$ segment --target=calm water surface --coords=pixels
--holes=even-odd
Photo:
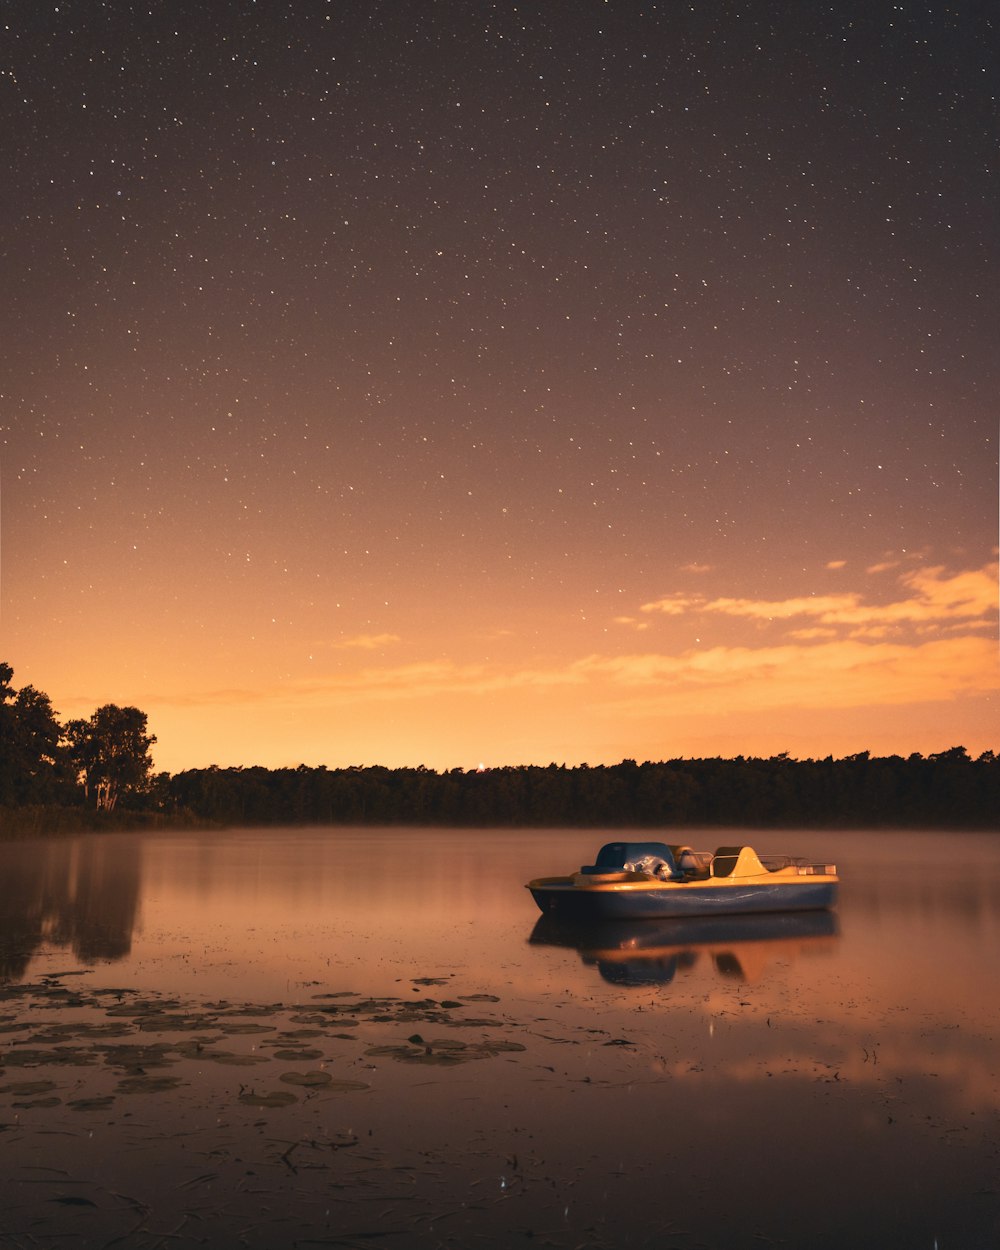
[[[290,829],[212,834],[107,835],[0,845],[0,1246],[249,1247],[324,1246],[789,1247],[893,1246],[964,1250],[1000,1247],[1000,837],[993,835],[755,833],[757,849],[837,860],[844,881],[837,913],[563,929],[540,918],[523,882],[592,861],[601,837],[592,833]],[[694,841],[707,850],[738,836],[718,831]]]

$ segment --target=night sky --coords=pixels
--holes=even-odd
[[[804,757],[1000,749],[997,646],[998,210],[998,22],[989,3],[778,2],[221,0],[8,0],[0,16],[0,120],[5,168],[0,204],[0,658],[49,695],[63,720],[112,701],[147,711],[158,769],[239,764],[486,766],[776,754]]]

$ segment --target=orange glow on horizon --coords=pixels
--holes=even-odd
[[[422,637],[404,625],[340,641],[294,671],[277,676],[250,667],[237,647],[228,663],[216,656],[178,667],[169,654],[143,656],[142,671],[124,687],[116,682],[115,669],[134,655],[91,651],[92,688],[66,696],[57,683],[76,679],[60,657],[42,647],[29,678],[48,692],[62,717],[82,715],[106,700],[134,703],[148,712],[157,768],[173,772],[200,766],[386,765],[443,768],[551,763],[592,764],[677,757],[791,754],[798,758],[848,755],[866,749],[876,754],[928,754],[962,744],[974,755],[995,748],[1000,667],[995,636],[996,569],[989,567],[947,573],[938,565],[876,576],[874,588],[759,602],[720,594],[712,598],[673,596],[665,616],[649,600],[623,623],[608,620],[596,631],[570,627],[544,650],[512,613],[492,655],[482,655],[482,631],[464,632],[460,617]],[[642,650],[634,649],[631,623],[645,607]],[[694,621],[701,644],[679,643]],[[808,619],[824,622],[821,631],[798,628]]]

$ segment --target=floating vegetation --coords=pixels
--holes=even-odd
[[[56,1083],[50,1080],[39,1080],[37,1081],[17,1082],[0,1086],[0,1093],[23,1097],[51,1092],[57,1088]]]
[[[253,1090],[247,1090],[239,1094],[238,1101],[244,1105],[263,1108],[278,1108],[290,1105],[297,1101],[296,1095],[286,1091],[274,1091],[270,1093],[258,1093]]]
[[[314,1070],[303,1073],[299,1072],[291,1072],[283,1073],[279,1079],[284,1082],[291,1084],[310,1087],[317,1087],[329,1085],[333,1079],[331,1075],[324,1071]]]
[[[268,1063],[269,1059],[265,1055],[238,1053],[226,1051],[205,1051],[203,1057],[216,1063],[229,1066],[251,1066]]]
[[[368,1048],[364,1053],[369,1057],[388,1057],[401,1062],[444,1066],[491,1057],[504,1052],[522,1052],[526,1048],[519,1043],[500,1041],[486,1041],[478,1043],[467,1043],[450,1039],[426,1041],[419,1035],[413,1035],[403,1045],[379,1045]]]
[[[128,1026],[111,1023],[103,1025],[86,1022],[63,1023],[47,1026],[42,1030],[33,1034],[27,1041],[37,1044],[57,1044],[64,1041],[72,1041],[96,1038],[126,1036],[129,1032]]]
[[[180,1077],[174,1076],[163,1076],[133,1075],[125,1077],[118,1083],[117,1092],[124,1094],[137,1093],[158,1093],[174,1089],[183,1083]]]
[[[213,1046],[221,1040],[221,1034],[217,1036],[204,1036],[184,1039],[169,1046],[169,1049],[175,1052],[181,1057],[198,1059],[210,1056],[209,1048]]]
[[[464,1014],[467,1004],[499,1001],[494,995],[475,994],[438,1001],[429,997],[365,997],[346,991],[319,994],[304,1004],[234,1004],[228,1001],[195,1003],[117,988],[67,991],[54,977],[35,984],[0,989],[11,1009],[0,1019],[0,1031],[6,1039],[0,1050],[0,1065],[6,1070],[49,1070],[37,1079],[10,1079],[0,1090],[12,1108],[41,1116],[59,1107],[64,1132],[70,1132],[67,1112],[107,1112],[119,1098],[140,1095],[177,1096],[182,1087],[196,1094],[215,1088],[225,1077],[208,1078],[209,1069],[264,1067],[277,1063],[299,1065],[276,1073],[265,1089],[236,1082],[218,1096],[258,1110],[280,1110],[304,1099],[372,1091],[370,1082],[336,1074],[314,1065],[341,1058],[373,1069],[373,1059],[389,1058],[398,1063],[448,1068],[525,1048],[518,1043],[494,1039],[467,1041],[441,1035],[441,1029],[498,1029],[498,1020]],[[93,1069],[118,1075],[114,1090],[86,1088],[84,1076],[77,1077],[69,1095],[48,1073],[57,1068]],[[407,1042],[380,1041],[387,1028],[405,1031]],[[45,1024],[36,1013],[40,1006],[60,1015]],[[412,987],[444,983],[444,978],[415,978]],[[274,1078],[286,1088],[273,1089]]]
[[[276,1031],[274,1025],[261,1025],[250,1022],[236,1022],[224,1019],[218,1021],[216,1026],[225,1033],[231,1035],[252,1035]]]
[[[148,1045],[121,1045],[103,1048],[106,1062],[109,1066],[125,1068],[129,1070],[168,1066],[179,1061],[172,1047],[166,1043],[155,1043]]]
[[[305,1014],[293,1014],[289,1018],[292,1023],[317,1026],[329,1024],[329,1020],[327,1016],[316,1012]],[[335,1007],[332,1011],[337,1011]]]
[[[176,1013],[152,1013],[136,1018],[136,1024],[141,1030],[151,1032],[170,1032],[193,1031],[216,1024],[215,1017],[200,1013],[187,1015]]]
[[[4,1052],[2,1061],[5,1066],[20,1067],[64,1066],[88,1066],[96,1063],[97,1057],[93,1052],[66,1048],[58,1048],[54,1050],[25,1049],[14,1049]]]

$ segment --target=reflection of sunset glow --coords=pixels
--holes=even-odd
[[[836,1175],[841,1190],[822,1250],[895,1244],[884,1232],[865,1242],[874,1217],[896,1230],[904,1208],[915,1223],[954,1230],[967,1217],[973,1230],[956,1244],[981,1245],[995,1205],[991,1180],[1000,1103],[995,1077],[995,952],[1000,941],[1000,859],[992,835],[781,833],[782,844],[812,857],[833,849],[845,868],[838,912],[573,927],[539,917],[522,882],[529,872],[592,858],[594,837],[581,831],[271,830],[196,835],[110,836],[0,845],[4,881],[0,948],[31,954],[32,968],[5,967],[4,1084],[19,1102],[51,1075],[54,1098],[23,1107],[4,1194],[20,1179],[24,1204],[37,1203],[38,1165],[76,1175],[85,1145],[88,1183],[156,1205],[212,1162],[213,1194],[199,1209],[199,1238],[209,1221],[231,1218],[217,1174],[235,1156],[240,1219],[255,1201],[301,1222],[305,1203],[320,1202],[314,1233],[330,1214],[330,1139],[365,1149],[333,1163],[340,1184],[353,1158],[364,1170],[360,1203],[393,1228],[401,1173],[418,1180],[401,1218],[411,1219],[424,1193],[445,1194],[451,1234],[468,1214],[470,1235],[505,1219],[539,1228],[572,1225],[573,1242],[642,1227],[641,1244],[659,1244],[663,1206],[648,1196],[676,1157],[686,1182],[671,1198],[669,1219],[696,1223],[706,1244],[739,1245],[749,1219],[788,1245],[815,1245],[815,1176]],[[521,1185],[515,1205],[479,1201],[485,1176]],[[728,1157],[739,1161],[723,1202],[704,1203]],[[100,1151],[76,1130],[81,1115],[101,1116]],[[136,1074],[135,1045],[155,1046],[156,1072]],[[69,1218],[48,1202],[35,1231]],[[798,1201],[773,1203],[776,1173]],[[489,1245],[512,1244],[516,1233],[506,1224]],[[301,1170],[288,1186],[288,1143]],[[469,1065],[440,1060],[469,1046]],[[336,1210],[356,1191],[345,1183]]]

